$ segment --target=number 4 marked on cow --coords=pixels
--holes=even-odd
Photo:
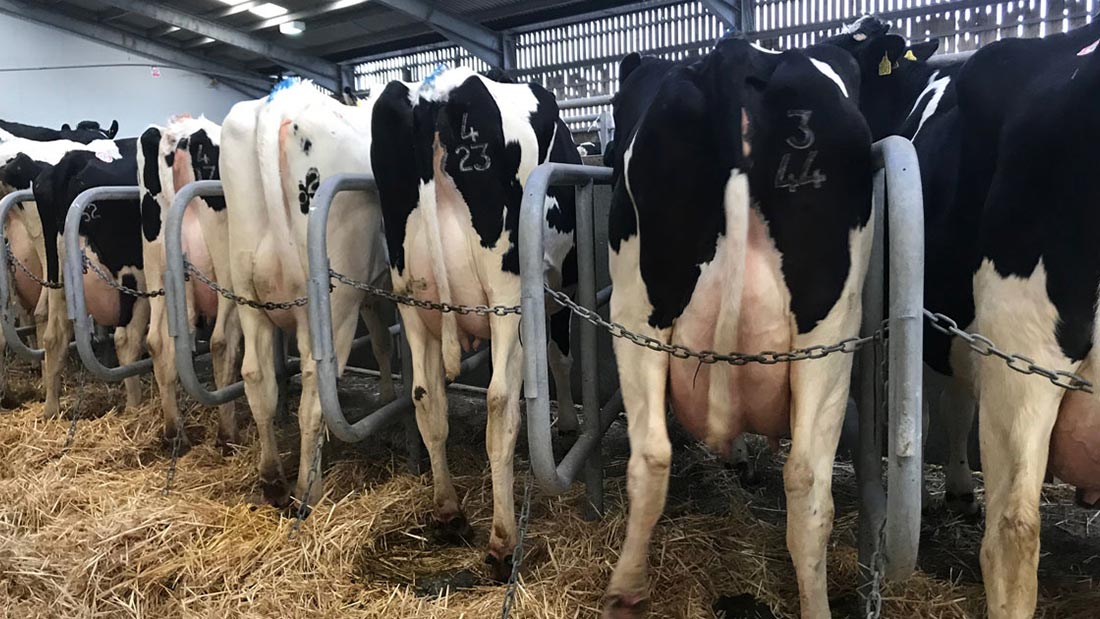
[[[471,128],[468,128],[468,114],[463,113],[463,115],[460,139],[464,140],[468,140],[472,142],[476,142],[479,135],[477,131]]]

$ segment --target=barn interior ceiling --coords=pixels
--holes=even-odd
[[[160,60],[163,64],[201,72],[253,95],[264,91],[279,73],[292,73],[309,78],[334,91],[350,82],[350,63],[381,54],[446,41],[459,45],[490,65],[508,70],[513,61],[510,30],[535,23],[618,10],[626,6],[643,7],[657,0],[175,0],[169,3],[138,0],[0,0],[0,12],[56,27],[84,37]],[[729,24],[742,0],[704,0],[708,8]]]

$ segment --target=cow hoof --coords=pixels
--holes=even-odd
[[[1078,488],[1075,495],[1075,501],[1078,506],[1088,509],[1100,509],[1100,491],[1087,491],[1084,489]]]
[[[270,481],[261,479],[261,483],[263,495],[266,502],[276,508],[281,509],[287,508],[291,503],[291,498],[287,483],[283,480]]]
[[[485,559],[485,564],[489,566],[490,576],[494,581],[501,583],[505,583],[509,581],[512,574],[514,562],[513,555],[509,554],[502,559],[498,557],[493,553],[489,553]]]
[[[733,469],[736,473],[742,487],[746,488],[757,487],[763,482],[762,477],[756,468],[747,462],[738,462],[733,465]]]
[[[174,453],[179,457],[189,452],[192,446],[190,441],[185,434],[183,435],[173,435],[165,434],[162,438],[161,444],[163,449],[170,455]],[[177,436],[178,436],[178,446],[177,443]]]
[[[776,619],[769,607],[758,600],[750,594],[741,594],[736,596],[720,596],[713,605],[713,609],[717,617],[725,617],[729,619]]]
[[[602,615],[603,619],[640,619],[647,614],[648,605],[648,601],[644,595],[634,595],[616,594],[607,596],[605,600],[603,613]]]
[[[973,492],[969,492],[958,494],[949,491],[945,493],[944,503],[946,510],[959,516],[965,521],[969,523],[976,523],[981,519],[982,515],[981,507],[977,501]]]
[[[464,514],[459,513],[446,520],[437,519],[435,522],[435,534],[440,543],[453,546],[462,545],[472,545],[474,538],[474,532],[467,519]]]
[[[219,430],[215,443],[215,446],[220,449],[221,453],[224,457],[230,457],[236,454],[239,448],[239,437],[235,436],[230,436]]]

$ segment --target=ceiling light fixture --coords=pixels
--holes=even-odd
[[[224,4],[231,6],[236,6],[248,0],[218,0]]]
[[[287,13],[287,9],[285,7],[269,2],[252,7],[249,12],[266,19],[277,17]]]
[[[288,21],[290,22],[285,22],[279,25],[279,31],[283,34],[289,36],[296,36],[302,34],[305,29],[305,24],[301,21]]]

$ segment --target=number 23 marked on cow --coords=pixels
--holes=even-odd
[[[469,145],[458,146],[455,150],[456,155],[460,156],[459,170],[463,172],[483,172],[491,169],[491,157],[486,153],[488,145],[484,143],[475,143],[480,134],[475,129],[468,127],[468,114],[463,114],[460,139],[473,142]],[[476,155],[476,159],[471,162],[471,157]]]

